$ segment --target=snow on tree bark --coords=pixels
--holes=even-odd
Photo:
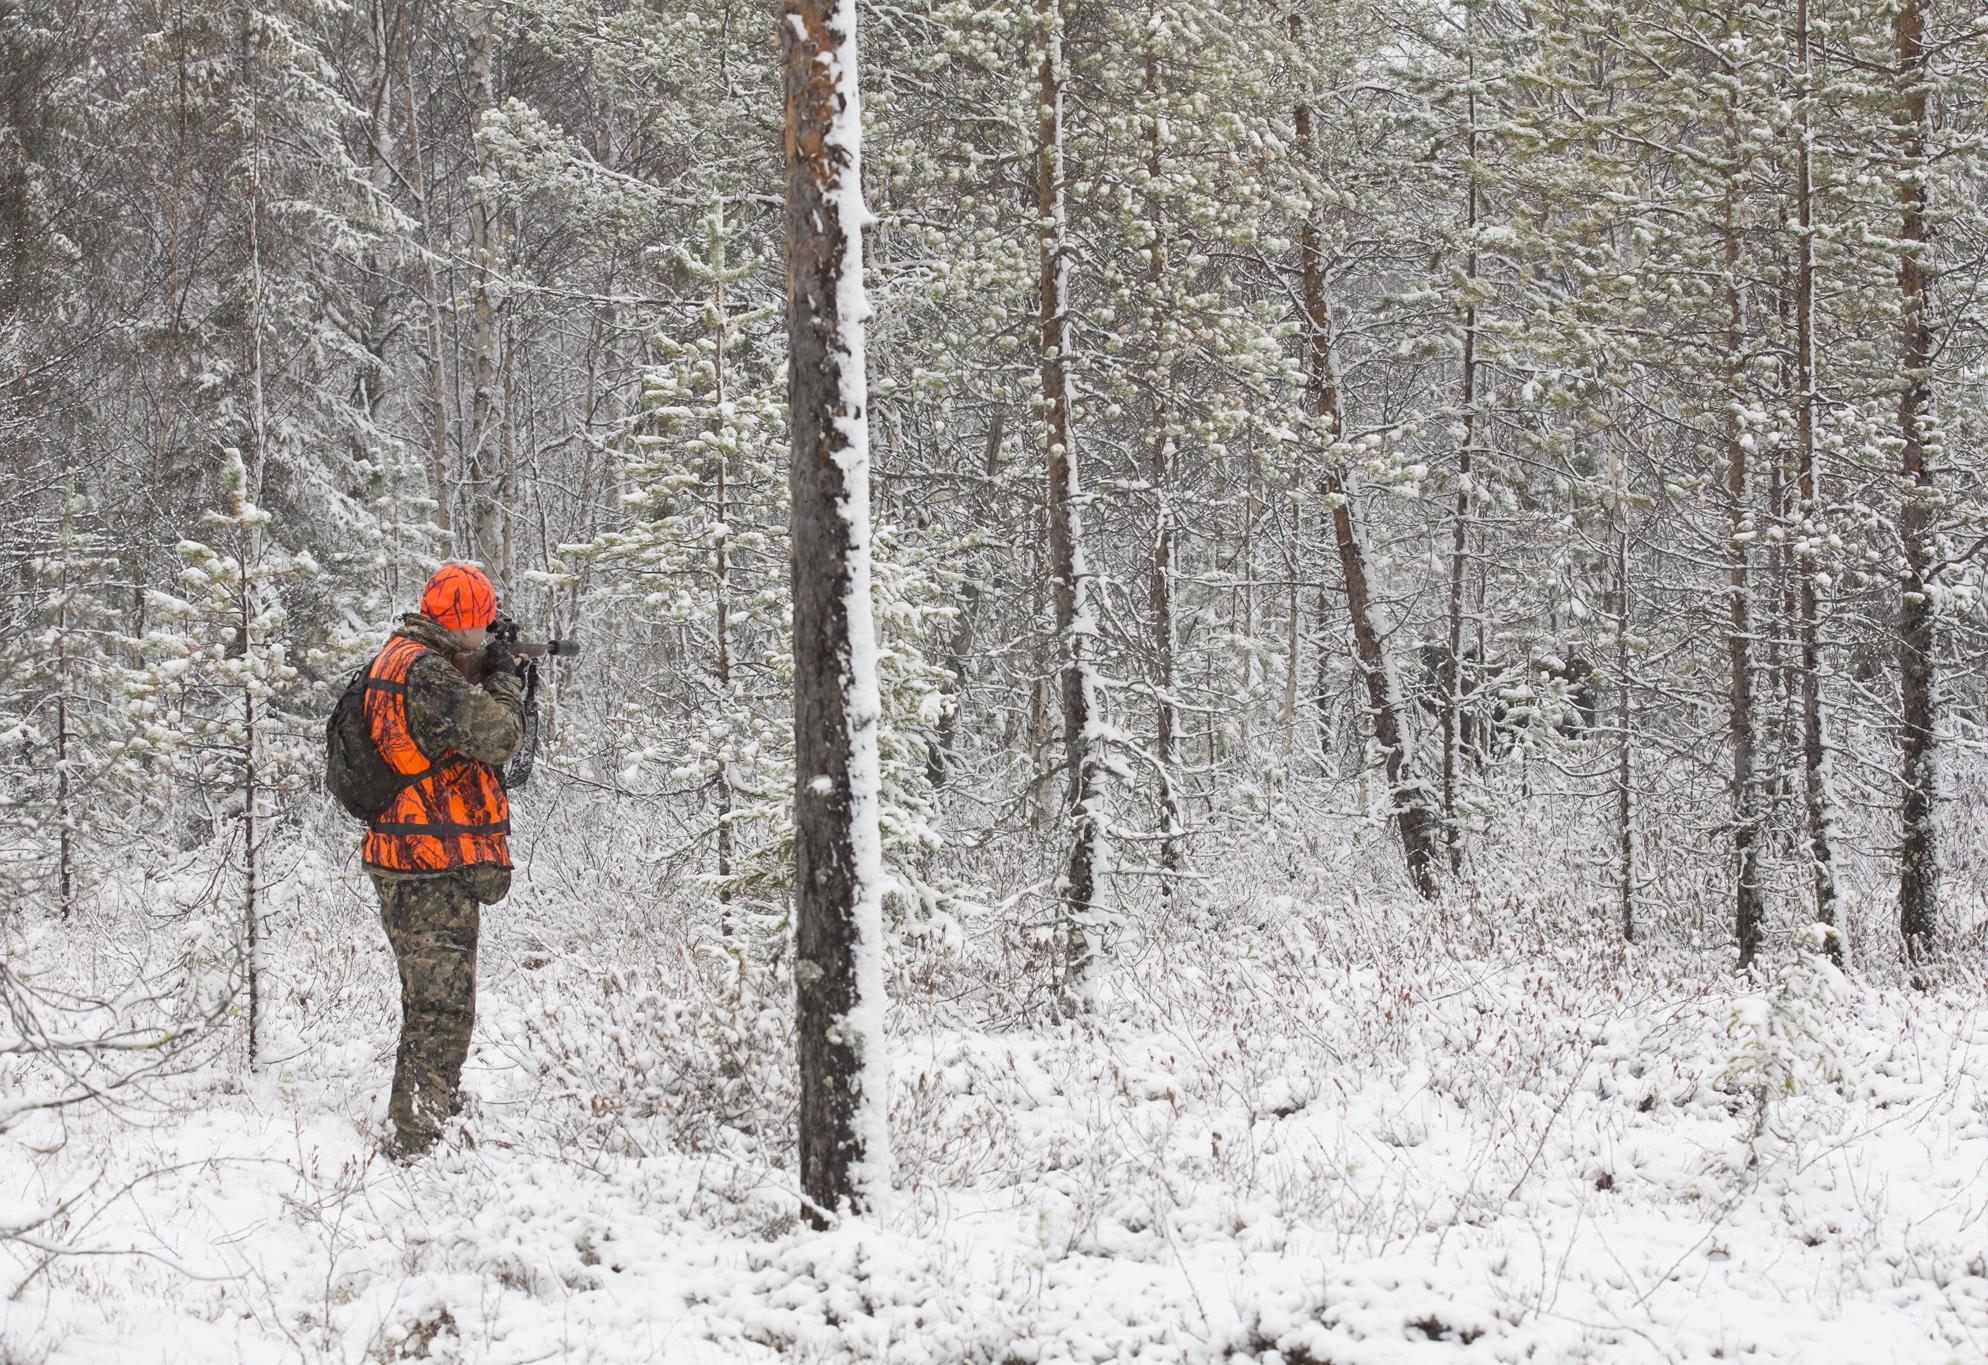
[[[1738,166],[1728,166],[1723,205],[1724,294],[1727,313],[1725,347],[1727,397],[1724,434],[1728,537],[1727,594],[1728,600],[1729,730],[1732,758],[1733,843],[1736,864],[1735,925],[1740,969],[1750,967],[1761,946],[1764,913],[1759,874],[1759,825],[1749,587],[1749,544],[1754,533],[1748,503],[1748,446],[1741,424],[1744,331],[1739,275],[1739,231],[1737,225]],[[1725,121],[1730,155],[1738,156],[1739,134],[1730,108]]]
[[[1178,791],[1179,750],[1175,697],[1177,652],[1173,597],[1174,555],[1173,508],[1171,504],[1171,453],[1169,397],[1170,359],[1163,359],[1155,350],[1153,372],[1155,384],[1150,474],[1155,499],[1150,600],[1152,642],[1155,658],[1155,716],[1154,757],[1158,772],[1162,903],[1170,913],[1179,896],[1179,874],[1183,866],[1181,809]],[[1147,138],[1149,186],[1162,184],[1161,102],[1157,56],[1149,50],[1145,59],[1144,93],[1149,105]],[[1167,266],[1167,241],[1163,233],[1152,243],[1148,279],[1154,298],[1160,296]],[[1148,192],[1146,210],[1157,233],[1163,211],[1156,192]]]
[[[1478,144],[1475,53],[1468,58],[1471,92],[1467,95],[1464,150],[1466,179],[1464,284],[1467,292],[1463,320],[1460,390],[1462,433],[1457,455],[1457,479],[1453,505],[1441,711],[1443,827],[1452,872],[1461,871],[1462,847],[1456,805],[1456,772],[1459,722],[1464,703],[1460,670],[1464,614],[1464,583],[1468,564],[1472,460],[1478,432],[1477,391],[1477,350],[1478,330],[1476,288],[1478,280],[1479,172],[1475,164]],[[1465,11],[1466,35],[1475,27],[1475,8]]]
[[[1415,779],[1404,729],[1402,708],[1375,620],[1364,553],[1353,518],[1350,494],[1336,453],[1329,453],[1320,474],[1321,489],[1328,503],[1355,646],[1356,666],[1366,691],[1374,736],[1383,753],[1396,825],[1413,884],[1424,899],[1436,897],[1436,815],[1430,809],[1425,788]],[[1303,301],[1307,325],[1308,386],[1315,415],[1323,420],[1327,442],[1337,442],[1343,431],[1340,386],[1334,363],[1331,313],[1325,290],[1324,265],[1315,215],[1308,212],[1300,232]],[[1312,106],[1302,101],[1296,106],[1295,129],[1300,156],[1310,160],[1312,141]],[[1292,16],[1293,38],[1300,36],[1299,20]]]
[[[888,1191],[889,1166],[883,1057],[882,864],[879,824],[878,693],[870,589],[867,392],[862,265],[861,129],[854,0],[784,0],[781,29],[785,120],[795,705],[797,1004],[801,1081],[800,1162],[809,1220],[822,1227],[835,1215],[873,1212]]]
[[[1061,875],[1065,993],[1080,997],[1096,951],[1096,880],[1102,829],[1097,807],[1100,779],[1096,680],[1091,660],[1096,627],[1089,600],[1091,587],[1084,549],[1079,468],[1071,420],[1068,227],[1065,202],[1063,16],[1059,0],[1043,0],[1037,140],[1037,190],[1040,287],[1040,370],[1047,439],[1050,564],[1061,665],[1069,852]]]
[[[1800,89],[1800,107],[1796,154],[1797,205],[1796,320],[1796,444],[1800,531],[1797,544],[1810,548],[1796,555],[1803,755],[1807,817],[1818,920],[1832,929],[1826,949],[1839,967],[1844,960],[1830,829],[1834,822],[1823,721],[1816,549],[1820,544],[1820,502],[1817,481],[1815,411],[1817,403],[1814,336],[1816,274],[1813,205],[1814,180],[1812,162],[1814,100],[1809,0],[1797,0],[1794,36]]]
[[[1929,285],[1923,256],[1929,242],[1926,137],[1928,117],[1926,23],[1932,0],[1904,0],[1895,16],[1898,100],[1894,116],[1899,146],[1898,195],[1901,218],[1898,275],[1902,320],[1900,343],[1901,386],[1898,407],[1902,486],[1898,527],[1905,557],[1900,620],[1903,813],[1900,888],[1900,927],[1908,960],[1916,960],[1933,946],[1938,921],[1939,871],[1936,831],[1936,621],[1930,581],[1932,553],[1930,517],[1935,485],[1927,458],[1933,345],[1929,315]]]

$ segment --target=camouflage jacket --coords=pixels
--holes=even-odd
[[[523,736],[523,686],[516,677],[492,676],[480,687],[471,686],[449,660],[464,648],[460,635],[419,614],[408,613],[394,634],[415,640],[438,652],[422,655],[408,672],[406,698],[409,731],[420,751],[432,761],[451,749],[483,764],[500,765],[514,757]]]

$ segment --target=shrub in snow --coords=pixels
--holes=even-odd
[[[241,954],[232,908],[214,897],[203,902],[187,915],[181,926],[178,957],[176,961],[177,987],[175,993],[178,1015],[184,1021],[216,1017],[229,1008],[241,986]]]
[[[696,942],[674,962],[614,969],[600,975],[560,974],[526,1007],[534,1057],[561,1136],[622,1154],[649,1155],[668,1145],[703,1152],[722,1145],[724,1132],[784,1132],[798,1099],[791,1033],[791,977],[777,966],[758,961],[737,942],[713,935]]]
[[[1330,1361],[1450,1359],[1464,1354],[1462,1350],[1483,1339],[1486,1344],[1463,1358],[1498,1359],[1491,1345],[1511,1332],[1517,1315],[1481,1287],[1463,1288],[1419,1267],[1376,1261],[1320,1271],[1316,1276],[1296,1274],[1297,1266],[1287,1265],[1247,1286],[1238,1301],[1241,1330],[1219,1359],[1275,1365],[1323,1365]]]
[[[728,1296],[714,1301],[714,1320],[748,1341],[774,1350],[787,1362],[891,1361],[895,1365],[1001,1365],[1026,1358],[1015,1349],[1016,1331],[1004,1306],[958,1288],[961,1267],[945,1265],[931,1247],[854,1223],[825,1234],[803,1234],[769,1251],[749,1253],[748,1274],[739,1277]]]
[[[1756,1164],[1760,1140],[1770,1134],[1774,1102],[1796,1096],[1814,1085],[1833,1083],[1842,1077],[1841,1061],[1834,1036],[1846,990],[1843,976],[1822,952],[1829,930],[1821,924],[1809,926],[1801,952],[1775,969],[1760,988],[1737,996],[1732,1003],[1727,1024],[1731,1048],[1719,1080],[1722,1088],[1750,1099],[1746,1166]]]

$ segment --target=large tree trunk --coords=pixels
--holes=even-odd
[[[1392,801],[1392,812],[1414,886],[1425,899],[1437,896],[1436,863],[1437,819],[1420,784],[1414,780],[1401,709],[1376,620],[1364,555],[1353,518],[1350,494],[1335,454],[1329,455],[1321,472],[1321,488],[1330,513],[1354,641],[1355,663],[1365,688],[1376,741],[1382,750]],[[1301,229],[1300,243],[1304,305],[1308,324],[1308,384],[1314,413],[1322,419],[1327,441],[1337,441],[1342,431],[1340,388],[1333,351],[1332,323],[1325,290],[1323,259],[1315,215],[1309,212]],[[1308,102],[1296,107],[1296,132],[1300,157],[1309,162],[1312,143],[1312,112]],[[1294,38],[1301,36],[1296,16],[1291,21]]]
[[[1932,344],[1924,254],[1928,245],[1926,172],[1927,74],[1925,27],[1931,0],[1904,0],[1895,19],[1900,100],[1895,115],[1899,144],[1898,191],[1902,220],[1898,274],[1902,317],[1900,359],[1903,382],[1897,410],[1904,486],[1898,525],[1905,558],[1900,624],[1903,810],[1900,894],[1900,924],[1907,960],[1916,961],[1932,948],[1938,925],[1939,871],[1935,821],[1936,783],[1935,706],[1936,702],[1935,617],[1929,582],[1932,554],[1929,510],[1934,482],[1927,460],[1926,439],[1931,403]]]
[[[796,995],[801,1093],[798,1143],[807,1218],[816,1225],[876,1208],[890,1186],[883,1034],[882,860],[879,827],[878,695],[870,583],[867,391],[862,277],[860,115],[854,0],[783,0],[780,40],[785,87],[792,584],[795,684]]]
[[[1798,221],[1796,303],[1797,470],[1800,528],[1796,545],[1811,547],[1796,554],[1797,597],[1806,809],[1816,900],[1816,919],[1830,929],[1827,951],[1839,966],[1845,961],[1830,835],[1834,817],[1822,715],[1816,549],[1820,544],[1821,509],[1816,468],[1815,411],[1817,386],[1814,349],[1815,278],[1812,151],[1813,94],[1810,43],[1809,0],[1797,0],[1796,37],[1801,86],[1801,104],[1797,151],[1797,199]]]
[[[1067,220],[1064,197],[1062,8],[1058,0],[1043,0],[1044,28],[1040,61],[1037,161],[1040,291],[1040,373],[1046,423],[1049,536],[1056,625],[1061,649],[1061,689],[1070,845],[1061,883],[1065,955],[1063,988],[1069,1004],[1080,1002],[1096,950],[1096,868],[1102,825],[1096,807],[1100,774],[1097,742],[1091,732],[1097,701],[1091,658],[1096,627],[1089,601],[1091,586],[1084,553],[1079,469],[1071,422]]]

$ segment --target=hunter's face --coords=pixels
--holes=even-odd
[[[489,632],[486,626],[462,630],[457,632],[464,642],[467,649],[472,651],[483,649],[487,644]]]

